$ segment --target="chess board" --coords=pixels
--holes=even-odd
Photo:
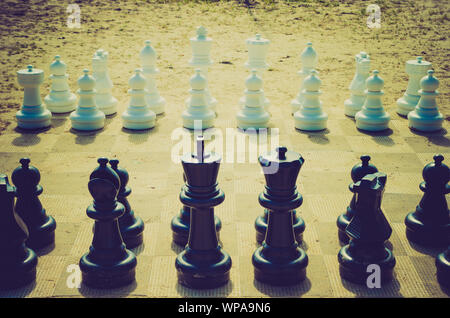
[[[165,115],[158,116],[156,128],[138,133],[123,130],[120,115],[108,118],[106,126],[102,131],[91,133],[79,133],[72,131],[68,117],[63,115],[54,116],[51,129],[40,133],[26,133],[15,129],[15,124],[10,125],[0,136],[0,171],[10,176],[21,157],[28,156],[41,173],[41,182],[45,192],[39,197],[47,211],[57,222],[55,247],[39,252],[36,283],[17,290],[0,293],[1,297],[449,297],[436,282],[434,259],[439,250],[424,249],[410,244],[406,238],[404,220],[407,213],[414,210],[421,197],[419,188],[423,166],[432,161],[434,153],[441,153],[450,161],[450,142],[446,131],[449,127],[446,121],[444,131],[433,134],[418,134],[409,130],[406,119],[400,117],[391,109],[390,131],[380,134],[366,134],[357,130],[352,119],[343,115],[343,107],[324,107],[329,116],[328,129],[322,132],[308,133],[295,130],[289,104],[282,107],[274,103],[271,107],[271,128],[279,128],[279,143],[301,154],[306,159],[296,183],[305,201],[297,211],[306,221],[303,246],[309,257],[306,282],[288,287],[274,287],[254,281],[251,257],[256,247],[254,221],[263,211],[257,199],[264,186],[264,177],[257,162],[233,163],[223,162],[220,169],[218,181],[225,194],[225,201],[215,209],[222,222],[220,236],[223,247],[232,257],[231,281],[221,288],[208,290],[194,290],[178,285],[174,264],[176,256],[182,249],[172,243],[171,220],[178,212],[181,206],[178,198],[182,181],[182,166],[171,161],[171,152],[176,141],[171,139],[171,133],[182,124],[180,112],[184,106],[171,100],[170,95]],[[132,191],[129,200],[133,209],[145,222],[144,244],[134,250],[138,260],[136,283],[127,287],[111,290],[96,290],[85,287],[69,288],[67,282],[71,273],[67,271],[70,264],[78,264],[80,257],[87,252],[91,243],[93,221],[86,216],[85,210],[92,200],[87,188],[89,174],[97,165],[96,159],[101,156],[120,159],[120,165],[129,171]],[[389,242],[397,261],[394,281],[380,289],[370,289],[340,279],[337,254],[341,246],[338,240],[336,218],[345,211],[352,195],[348,190],[351,169],[362,154],[369,154],[377,168],[388,175],[382,208],[393,229]],[[215,127],[220,130],[236,127],[234,108],[219,107]],[[127,96],[123,95],[119,114],[125,109]]]

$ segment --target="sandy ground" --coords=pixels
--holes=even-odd
[[[0,68],[0,130],[15,123],[14,114],[21,105],[23,93],[16,80],[16,71],[31,64],[44,70],[47,78],[41,89],[42,98],[49,92],[49,65],[58,53],[67,64],[71,90],[76,91],[76,81],[84,68],[91,68],[92,54],[101,47],[110,53],[110,76],[115,86],[113,92],[121,103],[120,109],[126,108],[128,80],[139,63],[139,53],[145,39],[150,39],[159,56],[158,65],[161,71],[158,81],[159,93],[168,100],[168,106],[182,111],[188,92],[188,81],[193,72],[187,63],[191,56],[189,38],[193,37],[197,26],[204,25],[213,39],[212,56],[215,63],[210,70],[210,90],[219,103],[219,111],[235,112],[238,108],[238,101],[243,92],[247,71],[243,65],[247,58],[245,40],[258,32],[271,41],[270,51],[267,60],[271,67],[265,76],[265,91],[273,106],[289,109],[291,100],[296,96],[300,84],[297,72],[301,66],[299,56],[307,41],[311,41],[319,55],[318,69],[322,80],[322,103],[328,107],[343,107],[343,102],[349,96],[348,87],[354,73],[354,55],[363,49],[371,55],[373,69],[378,69],[385,82],[384,106],[391,114],[395,113],[395,102],[406,89],[408,77],[405,71],[405,61],[420,55],[431,62],[441,83],[439,100],[440,109],[448,121],[450,116],[448,71],[450,67],[449,48],[449,2],[442,1],[259,1],[250,6],[236,1],[212,2],[168,1],[164,2],[114,1],[75,1],[81,7],[81,29],[67,28],[66,2],[56,1],[4,1],[0,13]],[[365,8],[372,2],[381,5],[381,29],[367,28]]]

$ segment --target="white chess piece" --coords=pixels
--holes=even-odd
[[[156,114],[161,114],[165,111],[164,107],[166,102],[164,98],[160,96],[157,87],[155,77],[159,72],[158,68],[156,66],[156,60],[157,56],[155,50],[152,48],[150,40],[145,40],[145,47],[141,50],[140,55],[141,63],[143,71],[143,74],[147,82],[146,88],[147,90],[145,98],[150,109]]]
[[[408,85],[406,91],[402,97],[397,100],[397,113],[406,117],[410,111],[414,110],[420,98],[419,90],[420,88],[420,81],[423,77],[427,75],[427,71],[431,68],[432,64],[424,60],[419,56],[414,60],[410,60],[406,62],[406,72],[409,76]]]
[[[44,80],[44,72],[39,69],[34,69],[31,64],[26,67],[28,68],[17,71],[18,82],[24,89],[24,93],[23,104],[20,109],[16,114],[16,118],[18,122],[18,127],[24,129],[29,129],[29,130],[46,128],[51,126],[51,113],[42,103],[40,95],[40,86]]]
[[[141,69],[136,69],[134,75],[130,78],[129,83],[130,88],[128,92],[131,96],[128,108],[122,115],[123,123],[123,127],[128,129],[135,130],[140,130],[153,128],[155,125],[156,114],[151,110],[146,101],[146,78],[141,75]]]
[[[303,99],[302,107],[294,113],[295,128],[306,131],[319,131],[327,128],[328,115],[323,111],[321,102],[319,96],[323,93],[320,91],[321,81],[315,70],[309,70],[310,75],[305,78],[302,85],[304,88],[302,93]]]
[[[105,114],[97,108],[95,101],[96,90],[95,89],[95,79],[89,75],[89,70],[85,69],[83,71],[84,75],[79,78],[77,82],[79,87],[77,93],[79,96],[79,102],[76,110],[70,114],[70,119],[72,124],[72,128],[76,130],[89,131],[93,131],[98,130],[104,127],[105,118]]]
[[[299,92],[295,99],[291,103],[291,111],[293,115],[297,110],[299,110],[303,102],[304,97],[303,97],[302,93],[304,89],[303,83],[305,78],[310,75],[310,72],[315,69],[318,61],[318,56],[316,52],[312,46],[312,42],[308,42],[306,48],[302,51],[301,55],[302,69],[298,73],[300,77],[301,85]]]
[[[60,56],[56,55],[54,60],[50,67],[51,90],[49,94],[43,99],[48,109],[53,113],[66,113],[71,112],[76,109],[76,104],[77,100],[76,95],[71,92],[68,85],[68,76],[66,73],[67,67],[65,63],[60,60]]]
[[[190,61],[189,60],[189,65],[197,69],[197,68],[201,70],[203,76],[208,80],[208,68],[214,63],[210,57],[212,41],[211,37],[207,37],[207,29],[202,26],[198,27],[196,32],[197,36],[190,39],[191,46],[192,52],[192,57]],[[207,103],[215,113],[217,106],[217,101],[211,94],[207,85],[205,89],[207,98]]]
[[[111,115],[117,113],[117,106],[118,102],[116,98],[112,96],[112,90],[113,84],[109,76],[107,63],[108,59],[108,53],[101,49],[96,51],[92,60],[93,72],[92,76],[95,78],[96,82],[95,88],[97,92],[95,98],[98,109],[103,112],[107,115]]]
[[[257,70],[252,70],[251,75],[246,79],[245,83],[246,87],[245,94],[245,100],[244,107],[236,114],[237,124],[238,128],[243,129],[253,128],[255,129],[264,128],[268,128],[268,123],[270,119],[270,115],[267,111],[264,106],[263,99],[263,92],[262,88],[263,84],[263,80],[257,74]]]
[[[367,78],[366,83],[366,91],[365,89],[366,98],[362,109],[355,114],[356,126],[359,129],[369,131],[380,131],[388,129],[390,119],[390,115],[384,110],[382,101],[381,99],[384,94],[383,90],[384,84],[384,80],[378,76],[379,71],[375,70],[372,73],[373,75]]]
[[[203,75],[200,69],[196,69],[195,75],[191,77],[190,82],[191,89],[190,90],[190,97],[187,102],[187,109],[182,113],[183,123],[183,127],[190,129],[197,128],[197,122],[200,121],[201,125],[199,128],[204,129],[213,127],[213,123],[215,116],[214,111],[210,108],[208,104],[207,99],[205,88],[207,87],[207,79]]]
[[[344,105],[344,109],[345,115],[350,117],[354,117],[358,111],[360,111],[364,103],[365,99],[365,80],[369,77],[370,73],[370,59],[369,55],[365,52],[361,52],[355,55],[356,67],[356,72],[354,77],[349,87],[351,95],[349,99],[345,100]]]
[[[420,98],[418,103],[414,110],[408,113],[409,127],[416,130],[426,132],[442,130],[442,125],[444,120],[443,116],[439,111],[437,106],[436,99],[439,93],[437,90],[439,86],[439,80],[434,75],[434,70],[428,70],[428,74],[421,79],[420,84],[421,89],[419,90]]]

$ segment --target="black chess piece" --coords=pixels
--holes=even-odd
[[[445,196],[446,194],[450,193],[450,187],[448,183],[450,179],[450,170],[448,166],[443,163],[444,157],[440,154],[434,156],[434,162],[426,165],[423,170],[422,175],[424,180],[419,187],[424,194],[415,211],[408,214],[405,219],[407,237],[410,241],[423,246],[446,246],[450,244],[450,214]]]
[[[53,217],[46,214],[46,211],[43,207],[38,197],[43,191],[43,187],[39,184],[40,178],[40,174],[38,169],[30,165],[30,159],[26,158],[21,158],[20,162],[22,166],[16,168],[12,174],[12,181],[15,186],[17,199],[15,209],[16,213],[20,216],[27,226],[29,232],[29,236],[26,242],[27,246],[35,250],[54,245],[55,241],[55,235],[56,223]]]
[[[337,220],[338,232],[338,236],[340,241],[345,244],[349,243],[349,238],[345,231],[347,227],[355,213],[356,194],[354,192],[350,203],[346,210],[346,212],[340,215]],[[361,180],[365,175],[375,173],[379,171],[374,165],[369,163],[371,158],[367,155],[360,156],[361,162],[352,167],[351,173],[352,183],[350,183],[349,188],[352,192],[352,184],[357,182]]]
[[[171,227],[173,235],[173,242],[184,247],[187,244],[189,235],[190,215],[190,208],[184,204],[180,210],[179,214],[174,217],[171,222]],[[215,222],[217,237],[220,241],[220,231],[222,226],[220,218],[217,216],[214,217]],[[183,173],[183,180],[185,184],[186,180],[184,173]],[[183,190],[184,186],[180,188],[182,192]]]
[[[94,201],[86,210],[87,216],[95,220],[93,240],[88,253],[82,256],[79,263],[82,274],[82,282],[87,286],[95,288],[114,288],[127,285],[135,281],[135,269],[137,262],[134,253],[127,249],[122,239],[118,223],[118,219],[124,214],[125,208],[121,203],[116,200],[117,195],[120,188],[120,179],[116,172],[107,166],[108,159],[101,157],[98,161],[100,166],[95,169],[90,176],[88,187]]]
[[[131,188],[127,184],[129,180],[129,175],[127,171],[123,168],[118,168],[119,160],[114,159],[109,161],[111,167],[118,175],[120,179],[120,184],[121,184],[119,192],[117,196],[117,201],[121,203],[125,208],[125,213],[120,217],[118,221],[121,234],[122,238],[128,249],[131,249],[140,245],[143,243],[143,239],[144,223],[142,219],[138,216],[135,213],[131,208],[127,198],[131,193]]]
[[[443,252],[438,255],[436,259],[437,277],[438,281],[440,285],[448,289],[450,289],[450,244],[447,249]]]
[[[306,254],[299,246],[294,233],[292,212],[302,204],[303,199],[296,186],[297,177],[304,160],[301,155],[292,151],[288,151],[286,147],[279,147],[274,151],[259,157],[259,162],[263,170],[266,182],[265,190],[259,196],[259,203],[268,210],[268,223],[266,235],[261,247],[254,252],[252,260],[255,279],[264,283],[275,285],[290,285],[299,283],[306,278],[306,268],[308,264],[308,258]]]
[[[388,240],[392,232],[391,228],[381,209],[381,202],[387,177],[384,173],[377,172],[377,173],[366,175],[362,179],[351,186],[351,191],[357,194],[355,205],[354,216],[345,230],[350,239],[349,243],[342,247],[338,255],[338,260],[340,264],[340,271],[341,277],[351,282],[359,284],[366,284],[368,276],[372,274],[368,267],[370,265],[378,265],[380,270],[380,283],[387,283],[393,279],[393,271],[396,261],[392,251],[385,247],[385,241]]]
[[[22,287],[36,280],[36,268],[38,260],[34,251],[25,246],[25,242],[28,236],[28,230],[24,222],[14,210],[15,189],[9,183],[6,175],[0,173],[0,204],[1,208],[0,221],[0,289],[12,289]]]
[[[185,250],[177,256],[175,266],[177,270],[179,283],[191,288],[214,288],[226,284],[229,280],[230,271],[232,264],[231,257],[219,246],[214,218],[214,207],[218,205],[224,201],[225,196],[222,190],[218,188],[217,179],[221,158],[217,153],[204,154],[204,139],[200,135],[197,140],[197,155],[188,153],[182,156],[181,160],[186,179],[186,183],[180,195],[180,201],[191,209],[190,218],[189,237]]]
[[[264,209],[263,215],[258,216],[255,221],[256,237],[256,241],[261,244],[265,237],[267,229],[267,223],[269,212],[267,209]],[[292,213],[293,223],[293,227],[296,240],[300,245],[303,240],[303,233],[305,230],[305,223],[303,219],[297,214],[296,210],[293,210]]]

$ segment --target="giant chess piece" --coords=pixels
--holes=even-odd
[[[368,276],[372,273],[369,269],[368,265],[378,265],[380,272],[380,283],[387,283],[393,279],[393,271],[396,261],[392,251],[385,247],[385,241],[388,240],[392,232],[391,228],[381,209],[381,202],[387,176],[383,173],[377,172],[365,176],[359,181],[352,185],[352,192],[357,193],[355,208],[355,214],[346,229],[346,232],[350,238],[349,244],[342,247],[338,254],[338,260],[340,264],[340,271],[341,277],[351,282],[359,284],[366,284]]]
[[[305,88],[304,85],[304,79],[310,75],[311,71],[315,69],[317,65],[318,60],[318,56],[316,52],[312,46],[312,42],[308,42],[306,48],[302,51],[301,55],[302,69],[298,73],[300,77],[300,81],[301,85],[299,92],[295,99],[291,103],[291,110],[292,114],[293,114],[300,109],[303,103],[304,99],[303,93]]]
[[[198,27],[196,32],[197,36],[190,39],[191,46],[192,52],[192,57],[188,64],[195,69],[200,69],[204,77],[208,80],[208,68],[214,63],[210,57],[212,41],[211,37],[207,37],[207,29],[202,26]],[[217,100],[211,96],[207,83],[205,89],[206,99],[209,107],[216,113],[217,104]]]
[[[450,247],[449,245],[445,252],[439,253],[436,259],[437,277],[438,282],[444,287],[448,289],[450,289]]]
[[[101,157],[98,161],[100,165],[91,173],[88,185],[89,191],[94,199],[94,202],[86,210],[88,217],[95,219],[94,234],[93,240],[88,253],[83,255],[79,263],[82,274],[82,282],[87,286],[95,288],[114,288],[127,285],[135,281],[135,269],[137,262],[134,253],[127,249],[122,239],[119,228],[118,219],[125,213],[125,208],[121,203],[117,202],[116,197],[120,188],[120,178],[111,168],[107,166],[108,159]]]
[[[225,197],[223,191],[218,188],[217,179],[221,158],[217,153],[204,154],[204,137],[197,137],[197,154],[186,153],[181,159],[186,179],[186,183],[180,195],[180,199],[183,204],[191,208],[190,219],[189,237],[186,249],[177,256],[175,266],[177,270],[179,283],[191,288],[214,288],[226,284],[229,280],[230,271],[232,264],[231,258],[221,247],[218,241],[214,217],[214,207],[223,202]]]
[[[146,88],[147,90],[145,96],[146,101],[149,108],[157,115],[161,114],[165,112],[165,104],[166,102],[164,98],[160,96],[157,87],[155,77],[159,73],[159,69],[156,66],[156,62],[157,56],[155,51],[151,45],[151,41],[146,39],[145,43],[145,47],[141,50],[140,54],[140,58],[144,77],[145,77],[147,81]]]
[[[290,285],[299,283],[306,278],[306,268],[308,264],[308,258],[306,254],[300,247],[295,237],[293,225],[293,211],[302,204],[303,198],[297,191],[296,182],[300,169],[304,162],[300,154],[290,151],[285,147],[279,147],[275,150],[259,157],[259,162],[263,170],[266,182],[265,190],[259,196],[259,203],[268,210],[268,222],[266,235],[261,247],[254,252],[252,260],[255,279],[264,283],[275,285]]]
[[[406,72],[409,76],[408,85],[406,91],[402,97],[397,100],[397,113],[403,116],[407,116],[409,112],[414,110],[420,98],[420,93],[418,92],[420,88],[420,80],[427,74],[427,70],[431,68],[432,64],[424,60],[419,56],[414,60],[410,60],[406,62]]]
[[[365,99],[365,80],[369,77],[370,73],[370,59],[369,55],[365,52],[361,52],[355,55],[356,68],[356,72],[354,77],[349,87],[351,94],[349,99],[345,100],[344,105],[344,109],[345,115],[350,117],[354,117],[358,111],[360,111],[363,106]]]
[[[127,198],[131,193],[131,188],[127,185],[129,180],[129,175],[127,171],[123,168],[118,168],[119,160],[113,159],[109,161],[112,169],[116,172],[120,179],[120,188],[117,197],[117,201],[125,207],[125,211],[123,215],[118,219],[119,225],[120,230],[122,238],[128,249],[131,249],[140,245],[143,243],[144,222],[140,217],[135,214],[129,203]]]
[[[309,76],[305,77],[303,85],[304,89],[302,94],[303,98],[302,106],[294,113],[295,127],[297,129],[307,131],[319,131],[327,128],[328,115],[322,110],[322,103],[319,98],[322,93],[320,90],[321,81],[317,75],[317,71],[311,70]]]
[[[32,65],[28,65],[27,69],[17,70],[18,82],[24,89],[24,93],[23,104],[20,110],[16,113],[16,117],[19,128],[29,130],[43,129],[51,126],[51,113],[42,103],[40,95],[40,86],[44,80],[44,72],[39,69],[35,69]]]
[[[50,67],[50,71],[51,73],[50,78],[52,83],[50,93],[45,97],[44,101],[48,109],[53,113],[66,113],[74,111],[76,107],[77,100],[76,95],[71,92],[68,83],[68,76],[66,73],[67,67],[65,63],[60,60],[60,56],[56,55],[54,60]]]
[[[450,187],[448,183],[450,179],[450,170],[448,166],[443,163],[444,158],[441,154],[433,156],[434,162],[426,165],[423,170],[422,175],[424,180],[419,187],[424,194],[415,211],[408,214],[405,219],[407,239],[415,243],[424,246],[446,246],[450,244],[450,214],[445,196],[450,192]]]
[[[434,70],[428,70],[428,75],[423,77],[420,82],[421,89],[418,91],[421,96],[420,99],[414,110],[408,113],[409,127],[415,130],[425,132],[438,131],[442,129],[444,119],[443,115],[439,112],[436,101],[436,98],[439,93],[437,89],[439,85],[439,81],[434,76]]]
[[[89,70],[83,69],[84,75],[79,78],[77,82],[79,87],[77,91],[79,98],[77,109],[69,115],[73,129],[84,131],[93,131],[101,129],[104,127],[105,119],[105,114],[99,110],[96,105],[95,98],[96,91],[95,88],[95,79],[89,75]]]
[[[378,76],[379,72],[380,71],[374,70],[373,75],[366,79],[366,91],[365,89],[366,99],[362,109],[355,114],[356,123],[356,127],[361,130],[370,131],[382,131],[389,128],[390,115],[384,110],[381,98],[384,94],[382,90],[384,85],[384,80]]]
[[[136,130],[152,129],[155,126],[156,114],[151,110],[146,101],[145,96],[146,91],[145,89],[146,83],[146,79],[141,74],[141,69],[136,69],[134,75],[130,78],[129,83],[130,88],[128,91],[131,97],[129,103],[128,107],[122,115],[123,123],[123,127],[127,129]]]
[[[100,49],[95,52],[92,60],[93,76],[96,80],[95,85],[96,92],[95,99],[96,104],[100,111],[101,111],[106,115],[111,115],[117,113],[117,106],[118,102],[116,98],[112,96],[112,92],[113,84],[109,76],[107,63],[108,61],[108,53],[101,49]]]
[[[0,173],[0,205],[2,208],[0,218],[0,285],[0,289],[12,289],[22,287],[36,280],[36,268],[38,259],[34,251],[25,246],[25,242],[28,236],[28,230],[24,222],[14,210],[15,189],[8,183],[8,179],[6,175]]]
[[[194,123],[200,122],[201,124],[199,128],[204,129],[211,128],[214,124],[215,113],[208,105],[206,93],[207,81],[206,77],[203,76],[200,69],[196,69],[196,74],[190,78],[190,84],[191,88],[189,92],[191,96],[186,102],[187,108],[182,114],[183,123],[183,127],[190,129],[198,128]]]
[[[268,123],[270,119],[270,115],[264,107],[263,100],[263,89],[262,91],[263,82],[261,78],[257,75],[257,70],[252,70],[252,74],[247,78],[245,83],[246,87],[245,94],[245,100],[244,107],[236,114],[237,124],[238,128],[243,129],[254,128],[252,129],[266,128],[268,127]]]
[[[43,191],[43,187],[39,184],[40,178],[39,170],[33,166],[30,166],[30,159],[26,158],[20,159],[21,166],[16,168],[12,174],[12,181],[15,186],[17,199],[15,207],[16,213],[20,216],[27,226],[29,232],[29,236],[26,242],[27,246],[33,249],[40,249],[54,244],[55,240],[55,235],[56,223],[53,217],[46,214],[46,211],[43,207],[38,197]]]
[[[356,199],[357,195],[354,191],[353,184],[361,180],[364,176],[378,172],[378,169],[374,165],[369,163],[371,158],[367,155],[360,156],[361,163],[356,164],[351,171],[351,177],[353,182],[349,184],[349,189],[353,194],[351,201],[349,205],[346,209],[346,212],[340,215],[337,220],[338,232],[338,237],[341,242],[346,244],[349,242],[349,238],[346,232],[346,228],[355,214],[356,204]]]

